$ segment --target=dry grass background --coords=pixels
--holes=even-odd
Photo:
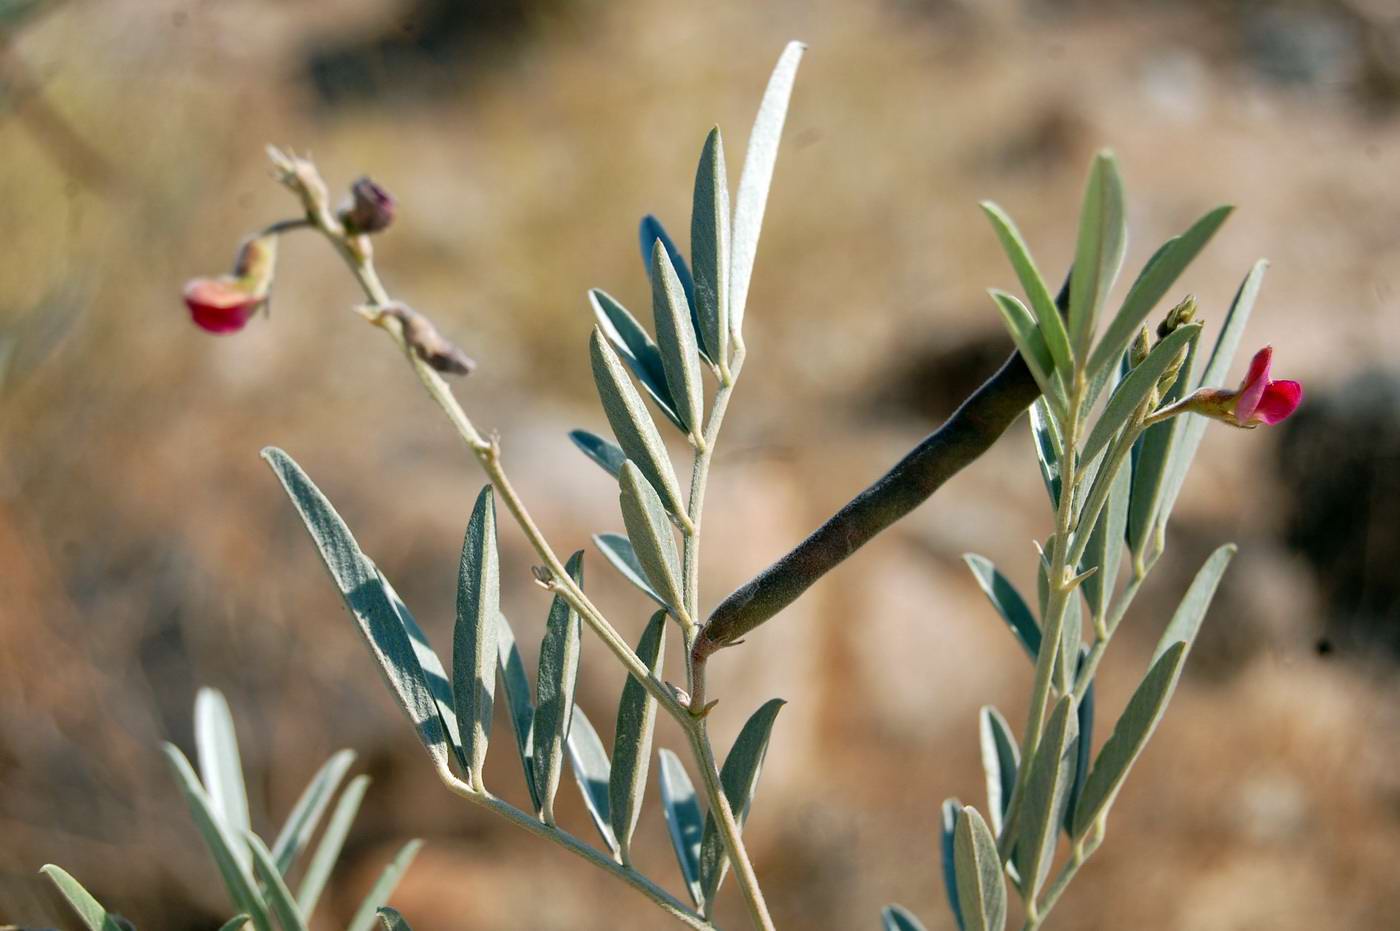
[[[438,642],[447,642],[459,538],[481,477],[385,341],[346,311],[355,289],[319,241],[287,240],[271,319],[219,340],[189,326],[177,297],[184,278],[223,269],[243,232],[290,211],[262,161],[268,140],[311,150],[334,185],[368,170],[401,198],[401,219],[377,250],[393,292],[429,312],[483,364],[458,392],[480,425],[501,430],[511,472],[560,549],[619,524],[610,483],[566,444],[569,426],[602,427],[584,359],[589,285],[646,304],[634,223],[650,210],[684,233],[695,157],[712,122],[727,131],[732,177],[766,73],[786,38],[808,41],[758,261],[748,325],[751,359],[713,475],[703,594],[713,601],[785,549],[946,415],[960,351],[1000,339],[984,288],[1012,280],[975,202],[990,196],[1011,210],[1047,268],[1065,268],[1088,155],[1112,144],[1126,171],[1134,271],[1157,243],[1221,200],[1241,207],[1187,278],[1213,323],[1257,256],[1274,262],[1245,345],[1275,344],[1278,371],[1319,391],[1392,356],[1397,340],[1400,121],[1360,95],[1359,58],[1330,58],[1311,84],[1283,86],[1251,66],[1241,25],[1272,4],[856,3],[533,3],[512,40],[431,66],[426,86],[389,71],[381,98],[327,108],[304,78],[309,49],[411,26],[405,4],[114,0],[63,5],[7,44],[53,107],[111,167],[66,163],[21,95],[0,116],[0,200],[9,230],[0,259],[0,325],[20,340],[0,398],[0,922],[65,925],[34,871],[57,861],[145,929],[212,928],[227,908],[156,746],[165,738],[189,748],[193,690],[206,683],[227,692],[238,722],[258,827],[271,831],[324,755],[349,745],[375,780],[321,920],[342,924],[383,861],[409,835],[429,841],[394,899],[419,929],[654,928],[650,906],[558,852],[457,803],[436,785],[256,450],[280,444],[317,478]],[[1271,476],[1272,435],[1210,430],[1157,581],[1106,665],[1098,740],[1142,671],[1157,630],[1208,548],[1228,537],[1242,546],[1170,715],[1117,805],[1108,842],[1057,911],[1058,928],[1292,929],[1392,927],[1400,904],[1400,694],[1389,666],[1314,651],[1324,612],[1305,567],[1278,542],[1289,491]],[[1018,427],[986,459],[714,666],[721,746],[762,698],[788,698],[747,835],[780,924],[790,928],[874,928],[878,906],[895,899],[948,929],[933,837],[939,801],[980,798],[975,711],[986,702],[1020,715],[1030,672],[959,563],[966,549],[989,554],[1024,586],[1049,520],[1025,433]],[[528,582],[531,553],[504,532],[505,606],[524,642],[536,642],[547,605]],[[580,703],[608,723],[622,674],[587,642]],[[640,630],[646,607],[594,559],[589,584],[629,636]],[[640,859],[656,876],[673,876],[658,812],[647,809]],[[513,754],[498,746],[487,780],[513,798]],[[572,787],[563,789],[565,825],[589,831]],[[1316,5],[1287,4],[1310,36]],[[737,899],[719,910],[725,926],[741,926]]]

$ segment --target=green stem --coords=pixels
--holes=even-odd
[[[1076,704],[1082,700],[1093,678],[1110,642],[1151,569],[1160,555],[1160,551],[1156,551],[1140,569],[1135,569],[1133,578],[1120,596],[1105,626],[1105,635],[1096,638],[1077,677],[1074,692]]]
[[[631,867],[620,864],[563,830],[545,824],[529,814],[486,792],[479,791],[449,773],[443,775],[443,781],[454,794],[491,811],[536,835],[554,843],[625,882],[643,894],[664,911],[690,928],[714,930],[714,925],[681,902],[665,890]]]
[[[1104,835],[1104,825],[1101,818],[1095,824],[1095,829],[1092,836],[1081,840],[1073,846],[1071,857],[1047,892],[1043,901],[1033,910],[1028,910],[1028,916],[1022,931],[1037,931],[1084,864],[1101,845]]]

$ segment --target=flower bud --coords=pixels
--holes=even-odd
[[[1144,326],[1140,329],[1130,349],[1129,361],[1130,367],[1134,368],[1141,364],[1149,355],[1151,346],[1147,330]]]
[[[1197,309],[1197,303],[1194,295],[1188,295],[1183,301],[1171,309],[1159,327],[1157,332],[1158,338],[1164,338],[1177,329],[1194,321]]]
[[[396,201],[386,190],[365,175],[353,183],[349,199],[340,208],[338,216],[346,231],[352,235],[376,233],[388,227],[394,219],[396,208]]]

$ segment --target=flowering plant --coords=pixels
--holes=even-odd
[[[658,608],[633,646],[585,590],[582,550],[561,559],[508,477],[500,439],[480,432],[442,376],[467,374],[474,365],[425,315],[390,297],[375,268],[371,241],[397,214],[395,200],[366,178],[354,184],[347,205],[335,211],[314,164],[289,152],[269,150],[277,178],[298,198],[302,214],[262,230],[231,278],[192,281],[185,295],[195,324],[217,331],[238,329],[268,294],[273,236],[300,227],[320,233],[342,257],[367,298],[356,312],[390,337],[485,473],[462,549],[451,657],[444,663],[405,604],[321,491],[289,455],[271,447],[263,453],[297,510],[382,673],[447,791],[554,844],[637,890],[683,926],[713,928],[716,897],[731,870],[754,927],[775,927],[742,833],[782,701],[774,698],[752,711],[721,766],[708,731],[718,700],[708,687],[708,662],[780,612],[835,565],[934,493],[948,477],[975,460],[1027,410],[1055,528],[1041,543],[1037,598],[1024,599],[988,559],[969,554],[967,565],[1034,665],[1033,686],[1021,736],[994,707],[979,716],[988,797],[983,808],[945,801],[940,828],[947,897],[960,929],[1001,929],[1018,895],[1025,929],[1040,928],[1083,864],[1102,844],[1113,802],[1165,710],[1233,547],[1223,545],[1206,560],[1169,623],[1140,683],[1097,753],[1095,677],[1110,645],[1164,548],[1169,517],[1204,430],[1207,415],[1242,427],[1281,421],[1302,399],[1296,382],[1269,381],[1270,350],[1260,352],[1238,392],[1220,390],[1258,293],[1265,265],[1253,267],[1234,299],[1208,355],[1193,298],[1175,305],[1150,337],[1144,324],[1231,211],[1217,207],[1155,252],[1112,314],[1108,302],[1127,248],[1123,185],[1112,153],[1095,157],[1085,192],[1072,270],[1054,297],[1016,226],[996,204],[983,205],[1023,293],[989,292],[1016,348],[1003,365],[939,428],[790,552],[707,611],[699,591],[700,545],[709,468],[748,353],[743,326],[765,204],[802,46],[794,42],[783,52],[763,97],[733,200],[718,128],[704,140],[694,184],[689,263],[657,220],[642,220],[643,251],[652,287],[652,329],[603,290],[591,290],[590,366],[612,438],[574,430],[573,444],[616,480],[624,533],[594,536],[599,554]],[[500,611],[497,537],[498,503],[523,532],[538,559],[533,578],[549,599],[533,689],[511,624]],[[629,674],[618,701],[611,753],[574,697],[584,627]],[[661,811],[680,870],[678,893],[644,870],[632,851],[654,760]],[[530,807],[518,808],[493,793],[483,778],[496,698],[506,705]],[[595,846],[558,827],[554,802],[566,768],[571,769],[599,836]],[[679,723],[692,761],[652,744],[658,711]],[[690,456],[690,481],[683,487],[663,432],[675,428]],[[667,638],[680,637],[684,682],[661,677]],[[881,915],[886,929],[920,928],[911,912],[892,904]],[[244,876],[247,900],[257,907],[277,885]],[[272,931],[271,919],[249,908],[256,931]],[[384,909],[386,926],[408,927],[402,916]]]

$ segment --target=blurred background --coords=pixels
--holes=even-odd
[[[482,475],[385,339],[346,310],[360,295],[322,240],[287,237],[270,318],[218,339],[191,326],[179,296],[186,278],[225,271],[241,235],[295,211],[262,155],[268,141],[312,152],[335,190],[368,172],[400,198],[400,218],[375,248],[392,293],[428,312],[481,363],[456,389],[479,426],[501,431],[509,470],[560,552],[586,547],[590,532],[621,529],[611,481],[567,444],[569,427],[605,430],[586,365],[587,287],[602,286],[644,315],[649,299],[635,224],[655,211],[685,245],[695,161],[711,124],[726,132],[733,182],[764,81],[786,39],[807,41],[763,234],[746,327],[751,355],[713,471],[701,598],[711,604],[783,552],[940,422],[1010,349],[984,288],[1015,283],[976,201],[991,197],[1009,209],[1056,283],[1073,254],[1074,219],[1091,153],[1107,144],[1119,153],[1129,194],[1131,276],[1159,243],[1221,201],[1240,207],[1179,286],[1198,295],[1211,339],[1238,282],[1259,256],[1273,263],[1238,359],[1272,342],[1277,375],[1307,384],[1305,406],[1286,426],[1249,433],[1212,425],[1170,530],[1168,552],[1104,665],[1097,739],[1103,741],[1187,581],[1219,541],[1241,544],[1169,714],[1115,807],[1108,840],[1056,910],[1054,928],[1290,929],[1391,927],[1400,908],[1400,573],[1400,186],[1400,10],[1389,0],[1132,2],[919,0],[650,3],[633,0],[343,0],[334,4],[261,0],[0,1],[0,211],[10,232],[0,253],[0,924],[73,927],[35,871],[55,861],[144,929],[214,929],[230,909],[157,747],[170,739],[192,754],[191,703],[200,684],[226,692],[238,725],[257,827],[270,837],[315,769],[333,749],[351,746],[374,781],[319,919],[341,928],[382,865],[407,836],[428,841],[393,900],[419,930],[661,927],[649,903],[567,855],[452,798],[435,781],[258,450],[269,443],[288,449],[323,487],[445,652],[462,531]],[[895,900],[948,930],[935,838],[938,803],[950,795],[983,805],[975,711],[991,702],[1021,728],[1031,671],[960,563],[965,550],[991,556],[1024,591],[1034,591],[1034,548],[1052,524],[1023,423],[986,457],[712,667],[719,748],[764,698],[787,698],[746,835],[781,927],[874,928],[880,906]],[[547,608],[522,537],[503,523],[504,604],[532,665]],[[622,673],[586,635],[580,701],[608,740]],[[591,552],[588,587],[631,639],[650,609]],[[679,891],[653,788],[639,831],[639,863]],[[518,766],[508,740],[492,754],[487,782],[519,803]],[[573,785],[563,786],[563,824],[592,836]],[[731,882],[720,923],[744,926]],[[680,734],[662,720],[657,745],[680,748]]]

